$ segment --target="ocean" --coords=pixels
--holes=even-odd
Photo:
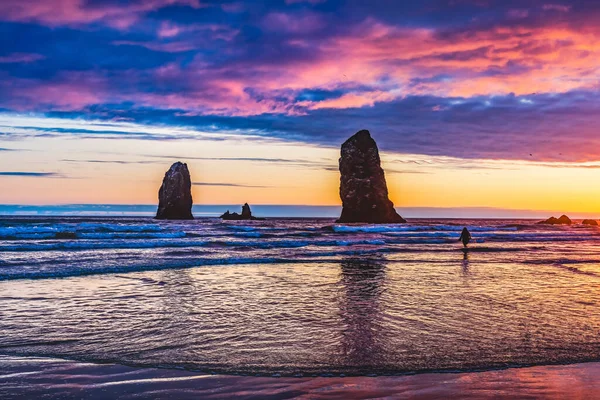
[[[516,366],[563,364],[600,360],[600,245],[600,228],[577,224],[568,227],[536,225],[534,220],[413,219],[402,225],[338,225],[333,218],[275,218],[262,221],[222,221],[216,218],[201,218],[191,221],[156,221],[148,217],[9,216],[0,218],[0,355],[7,357],[51,357],[85,362],[196,371],[208,374],[263,376],[366,376],[458,371],[481,371]],[[466,250],[457,240],[464,225],[472,232],[473,241]]]

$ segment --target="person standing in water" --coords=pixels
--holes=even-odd
[[[463,244],[465,248],[466,248],[472,237],[469,231],[466,227],[464,227],[461,233],[461,235],[459,239],[460,242],[461,240]]]

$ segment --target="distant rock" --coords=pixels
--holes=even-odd
[[[380,159],[377,146],[367,130],[361,130],[346,141],[341,148],[341,157],[339,161],[339,169],[341,174],[340,183],[340,195],[343,206],[341,215],[337,222],[344,223],[402,223],[407,222],[395,210],[393,204],[388,197],[388,191],[384,172],[380,165]]]
[[[235,212],[233,213],[231,213],[228,209],[225,213],[220,216],[221,219],[228,220],[239,220],[241,219],[241,215]]]
[[[252,216],[251,210],[249,205],[246,202],[242,207],[242,212],[241,214],[235,213],[237,212],[232,213],[228,210],[223,214],[220,217],[221,219],[226,220],[264,220],[264,218],[259,218]]]
[[[252,217],[252,215],[250,207],[247,202],[242,207],[241,219],[251,219]]]
[[[582,223],[583,225],[598,226],[598,222],[595,220],[590,219],[586,219],[582,221]]]
[[[161,219],[180,220],[193,219],[192,210],[192,206],[193,202],[191,192],[191,181],[189,172],[186,163],[175,162],[166,173],[159,191],[159,204],[156,216],[156,219]]]
[[[538,224],[557,225],[571,225],[572,223],[571,219],[565,215],[563,215],[559,218],[551,217],[547,220],[538,222]]]
[[[558,219],[555,217],[550,217],[549,219],[542,221],[541,221],[536,224],[544,224],[553,225],[558,224]]]
[[[571,219],[567,216],[566,215],[562,215],[558,220],[559,224],[572,224],[572,223]]]
[[[59,232],[55,233],[55,239],[77,239],[77,234],[74,232]]]

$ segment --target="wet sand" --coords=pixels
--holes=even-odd
[[[542,366],[491,371],[484,372],[427,374],[387,377],[316,377],[290,378],[205,375],[187,371],[145,368],[136,368],[113,364],[93,364],[46,358],[32,358],[0,356],[0,399],[108,399],[227,399],[231,398],[254,399],[335,399],[400,398],[421,399],[456,398],[468,399],[507,398],[534,399],[587,399],[596,398],[600,390],[600,363],[589,363],[560,366]]]

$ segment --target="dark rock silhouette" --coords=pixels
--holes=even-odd
[[[563,215],[559,218],[551,217],[547,220],[538,222],[538,224],[557,225],[571,225],[572,223],[571,219],[565,215]]]
[[[77,239],[77,234],[74,232],[57,232],[55,235],[55,239]]]
[[[235,213],[237,212],[232,213],[228,210],[223,214],[220,217],[221,219],[226,220],[264,220],[264,218],[259,218],[252,216],[251,210],[249,205],[246,202],[242,207],[242,212],[241,214]]]
[[[242,207],[241,219],[248,219],[252,218],[252,215],[250,207],[247,202]]]
[[[461,233],[461,235],[459,239],[460,242],[461,240],[465,248],[466,247],[470,241],[472,237],[469,231],[466,227],[464,227]]]
[[[567,216],[566,215],[563,215],[558,219],[558,223],[561,224],[568,224],[568,225],[572,224],[572,223],[571,219]]]
[[[595,220],[590,219],[586,219],[582,221],[582,224],[585,225],[598,226],[598,222]]]
[[[159,191],[159,204],[155,219],[165,219],[178,220],[193,219],[192,211],[192,206],[193,202],[191,192],[191,181],[189,172],[186,163],[175,162],[165,174],[162,184]]]
[[[388,191],[384,172],[380,165],[380,159],[377,146],[367,130],[361,130],[346,141],[341,148],[341,157],[339,161],[339,169],[341,174],[340,183],[340,195],[343,206],[341,215],[337,222],[344,223],[402,223],[406,222],[395,210],[392,203],[388,197]]]

